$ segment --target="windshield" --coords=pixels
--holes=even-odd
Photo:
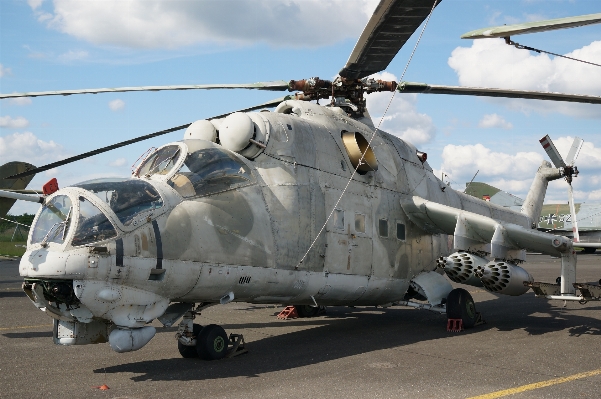
[[[144,181],[135,179],[127,180],[116,179],[112,180],[106,179],[86,182],[75,185],[75,187],[80,187],[93,193],[104,202],[109,205],[120,221],[127,226],[131,223],[135,216],[143,212],[159,208],[163,206],[163,202],[160,196],[153,186]]]
[[[32,235],[31,244],[51,242],[56,243],[63,243],[69,229],[72,210],[72,204],[70,198],[64,195],[58,195],[50,200],[43,206],[40,214],[37,219]]]
[[[186,143],[191,151],[186,158],[184,166],[169,180],[168,184],[184,197],[203,196],[247,185],[254,182],[250,168],[233,154],[226,150],[209,142],[197,143]]]
[[[117,236],[117,232],[106,216],[94,205],[88,200],[80,196],[79,199],[79,211],[77,229],[76,229],[72,244],[75,246],[79,246],[109,239]]]
[[[178,159],[181,151],[180,147],[176,145],[169,145],[159,149],[144,160],[138,169],[136,175],[139,176],[145,176],[149,177],[155,174],[164,175],[169,173],[174,166]]]

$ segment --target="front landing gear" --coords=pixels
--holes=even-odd
[[[227,354],[227,349],[229,340],[225,331],[221,326],[212,324],[203,328],[202,330],[196,339],[196,346],[195,348],[200,358],[204,360],[216,360],[224,358]]]
[[[481,317],[480,313],[476,312],[475,304],[472,297],[469,292],[461,288],[456,288],[451,291],[447,297],[446,310],[448,320],[447,329],[449,331],[457,332],[467,328],[471,328],[484,322]]]
[[[185,313],[176,334],[178,341],[178,349],[182,357],[187,358],[200,358],[204,360],[218,360],[226,357],[230,357],[249,352],[244,346],[244,340],[242,334],[232,334],[228,337],[224,329],[220,325],[211,324],[204,327],[198,324],[192,322],[198,312],[191,310]]]
[[[194,358],[198,357],[198,352],[197,354],[196,346],[184,345],[178,338],[178,348],[180,355],[184,358]],[[194,323],[193,326],[193,336],[197,338],[200,334],[203,328],[201,325]]]

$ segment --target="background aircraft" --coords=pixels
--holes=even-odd
[[[575,246],[583,248],[584,252],[589,253],[594,253],[596,249],[601,249],[601,204],[587,203],[575,203],[575,207],[580,239]],[[537,226],[540,231],[547,231],[556,234],[572,237],[572,218],[569,205],[565,203],[563,204],[544,204]],[[466,183],[466,193],[480,199],[518,211],[520,210],[525,200],[483,182]]]

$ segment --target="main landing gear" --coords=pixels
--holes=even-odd
[[[457,332],[467,328],[471,328],[477,325],[484,323],[479,312],[476,311],[475,304],[471,295],[467,290],[460,288],[456,288],[451,291],[447,297],[446,307],[447,319],[448,319],[447,330],[450,331]]]
[[[178,349],[182,357],[187,358],[194,358],[198,357],[204,360],[218,360],[226,357],[230,357],[249,352],[244,346],[244,337],[240,334],[232,334],[228,337],[224,329],[220,326],[215,324],[211,324],[204,327],[198,324],[192,322],[197,312],[193,311],[188,311],[184,315],[182,320],[179,325],[178,331],[176,335],[178,339]]]

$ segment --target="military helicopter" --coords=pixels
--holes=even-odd
[[[367,112],[364,96],[374,92],[401,90],[426,86],[373,79],[369,75],[384,70],[410,36],[433,11],[438,2],[381,0],[345,66],[334,81],[316,78],[262,83],[78,90],[1,95],[0,98],[150,90],[237,88],[288,91],[297,93],[239,111],[148,135],[154,136],[186,128],[182,141],[168,143],[141,156],[129,179],[98,179],[59,189],[53,182],[45,187],[46,196],[25,196],[18,198],[43,203],[31,228],[27,250],[19,266],[24,291],[35,305],[54,319],[54,342],[65,346],[108,342],[115,352],[135,351],[148,343],[157,330],[148,324],[157,318],[165,327],[178,323],[177,343],[180,355],[210,360],[224,358],[232,341],[220,325],[197,325],[193,319],[207,307],[239,301],[261,304],[292,304],[301,316],[313,317],[323,305],[374,306],[404,305],[445,313],[462,328],[473,327],[479,319],[473,299],[465,289],[454,289],[444,276],[500,294],[521,295],[531,289],[545,298],[577,301],[600,300],[600,286],[576,283],[576,256],[570,239],[535,230],[549,181],[572,175],[574,169],[556,168],[544,160],[519,213],[454,190],[435,177],[425,154],[408,142],[376,129]],[[528,249],[562,258],[561,277],[558,283],[535,282],[522,265]],[[494,95],[594,103],[601,103],[600,97],[497,90]],[[141,137],[8,177],[18,179],[149,137]],[[310,102],[330,98],[327,106]],[[0,195],[14,199],[16,194],[4,191]]]

